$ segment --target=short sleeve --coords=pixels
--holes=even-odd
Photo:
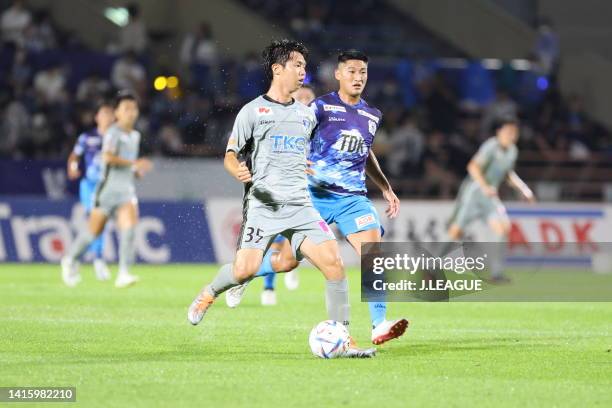
[[[86,138],[85,134],[81,134],[78,138],[75,144],[73,149],[73,153],[78,156],[84,155],[83,154],[85,150]]]
[[[226,151],[232,151],[239,153],[246,145],[253,136],[253,131],[254,127],[252,111],[253,107],[247,105],[241,109],[236,118],[234,124],[227,146]]]
[[[496,143],[495,139],[491,138],[483,144],[473,158],[481,167],[487,167],[493,158],[496,147]]]
[[[112,154],[116,154],[117,152],[119,140],[119,132],[113,131],[112,129],[108,131],[104,134],[103,148],[103,152],[108,152]]]
[[[320,114],[320,110],[316,102],[318,101],[314,100],[309,106],[309,107],[314,114],[315,115],[316,123],[320,123],[321,121]]]

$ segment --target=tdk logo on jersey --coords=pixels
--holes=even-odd
[[[336,149],[348,153],[358,153],[362,155],[365,153],[366,148],[365,141],[358,129],[354,129],[352,130],[342,130],[340,136],[333,146]]]
[[[276,153],[297,153],[304,154],[306,146],[306,138],[303,136],[290,136],[274,135],[270,137],[272,145],[272,151]]]

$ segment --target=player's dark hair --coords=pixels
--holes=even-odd
[[[273,77],[272,66],[275,64],[285,65],[290,58],[292,52],[298,52],[306,59],[308,56],[308,48],[300,42],[293,40],[283,39],[274,41],[263,50],[262,55],[264,70],[267,78],[271,81]]]
[[[338,63],[343,63],[349,60],[360,60],[366,63],[368,63],[368,56],[364,53],[358,50],[354,49],[349,49],[351,50],[346,50],[339,53],[338,56]]]
[[[127,100],[136,102],[138,105],[138,99],[134,94],[129,91],[119,91],[117,95],[114,100],[113,107],[116,109],[121,103],[123,101]]]

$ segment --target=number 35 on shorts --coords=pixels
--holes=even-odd
[[[255,243],[259,243],[263,238],[263,230],[260,228],[250,227],[246,227],[243,233],[243,237],[242,242],[247,243],[253,242]]]

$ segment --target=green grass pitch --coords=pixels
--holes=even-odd
[[[551,406],[612,407],[612,303],[390,303],[389,317],[407,316],[412,323],[404,338],[379,347],[379,356],[370,360],[320,360],[310,354],[307,338],[311,328],[325,317],[322,275],[311,269],[301,269],[301,287],[293,293],[286,290],[280,278],[277,307],[263,307],[258,304],[262,281],[252,282],[241,307],[230,310],[220,298],[200,326],[193,327],[186,321],[186,309],[196,292],[215,272],[217,267],[190,265],[137,266],[133,269],[142,279],[137,286],[121,290],[94,280],[91,266],[82,267],[84,281],[72,290],[61,285],[58,265],[0,265],[0,386],[77,386],[77,406],[177,407],[182,406],[219,407],[291,407],[524,406]],[[370,332],[367,305],[359,301],[359,278],[356,270],[351,270],[352,333],[360,345],[368,345]]]

